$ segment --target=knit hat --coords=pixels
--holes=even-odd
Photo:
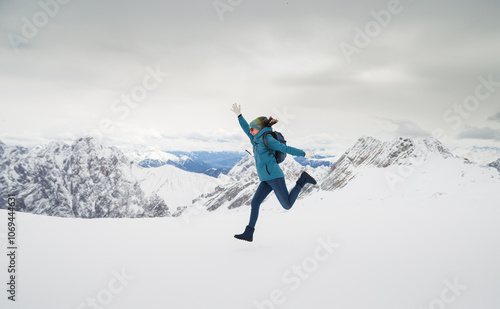
[[[253,120],[249,125],[252,128],[254,128],[258,130],[262,130],[266,125],[265,123],[267,122],[268,118],[263,116],[261,117],[259,117]]]

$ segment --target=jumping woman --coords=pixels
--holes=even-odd
[[[243,234],[234,235],[235,238],[247,241],[252,242],[256,223],[258,217],[260,205],[269,194],[273,191],[283,208],[287,210],[291,208],[297,198],[300,191],[307,183],[316,184],[315,179],[305,172],[302,173],[291,192],[289,193],[286,186],[284,175],[273,154],[265,147],[263,139],[264,133],[273,131],[272,126],[278,122],[275,118],[259,117],[248,124],[241,114],[241,106],[233,103],[232,111],[237,115],[240,125],[249,138],[253,146],[253,150],[258,176],[261,181],[255,193],[251,202],[251,209],[250,220]],[[266,138],[269,149],[289,154],[295,156],[310,157],[311,153],[306,154],[303,150],[288,146],[278,141],[270,134],[266,134]]]

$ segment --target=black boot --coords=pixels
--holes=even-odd
[[[253,238],[254,228],[250,227],[251,226],[246,226],[244,233],[238,235],[234,235],[235,238],[251,242],[253,241]]]
[[[317,184],[316,180],[306,172],[304,171],[299,178],[296,183],[302,187],[304,187],[305,184],[309,183],[314,185]]]

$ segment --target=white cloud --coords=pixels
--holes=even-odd
[[[385,128],[385,134],[391,136],[395,137],[412,138],[424,138],[428,137],[432,135],[431,133],[421,128],[418,124],[413,121],[407,120],[396,120],[392,119],[383,118],[381,119],[385,125],[382,126]]]
[[[485,127],[479,128],[475,127],[471,127],[461,132],[458,136],[459,139],[476,139],[483,140],[500,141],[500,130],[496,129],[493,129],[489,127]]]

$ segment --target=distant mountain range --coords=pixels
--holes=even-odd
[[[323,166],[316,168],[302,166],[295,161],[289,158],[281,165],[286,173],[285,177],[289,190],[293,187],[297,178],[304,169],[318,180],[319,186],[305,186],[299,198],[309,195],[318,190],[331,191],[343,188],[356,177],[362,177],[361,170],[366,167],[379,168],[385,168],[395,165],[408,165],[423,160],[431,156],[437,156],[443,159],[454,157],[450,151],[434,138],[429,138],[422,141],[414,141],[410,139],[399,138],[389,142],[383,142],[370,137],[364,137],[359,139],[354,146],[346,151],[331,167]],[[246,156],[227,174],[232,180],[219,186],[212,192],[201,196],[194,200],[194,204],[204,206],[211,212],[221,207],[230,209],[250,204],[252,198],[259,183],[253,158]]]
[[[250,205],[251,200],[260,182],[256,170],[254,158],[248,154],[227,174],[229,180],[216,187],[214,191],[201,195],[193,201],[193,205],[205,208],[209,211],[213,211],[220,208],[233,209],[245,205]],[[297,179],[301,172],[305,170],[318,179],[322,178],[322,172],[325,174],[329,167],[322,166],[315,169],[310,166],[302,166],[288,155],[285,161],[280,165],[285,174],[285,179],[289,190],[294,186]]]
[[[154,168],[166,165],[171,165],[186,171],[205,174],[216,178],[221,174],[227,175],[230,170],[245,156],[249,154],[246,152],[220,151],[219,152],[211,151],[194,151],[190,152],[178,151],[160,151],[156,150],[148,150],[143,152],[135,150],[125,150],[125,154],[140,166],[146,168]],[[319,167],[320,166],[332,166],[334,157],[317,156],[313,159],[306,159],[302,157],[294,157],[294,160],[303,166]]]
[[[186,172],[174,167],[166,166],[157,170],[141,168],[116,148],[103,146],[93,138],[89,137],[80,139],[69,145],[62,142],[56,142],[30,149],[18,146],[8,146],[0,141],[0,208],[6,208],[8,194],[15,194],[18,202],[18,211],[52,216],[86,218],[121,217],[150,217],[177,216],[190,203],[192,198],[218,185],[217,179],[205,175]]]
[[[180,159],[176,161],[168,161],[167,163],[187,171],[198,173],[203,173],[213,177],[217,177],[221,174],[227,174],[230,170],[246,153],[242,152],[237,152],[223,151],[219,152],[199,151],[188,152],[176,151],[167,152],[175,155]]]
[[[177,151],[163,151],[155,149],[142,149],[123,149],[124,154],[133,160],[138,165],[145,168],[156,168],[165,165],[171,165],[186,171],[205,174],[210,176],[216,178],[221,174],[227,174],[229,171],[246,153],[225,151],[218,152],[200,151],[187,152]]]
[[[126,217],[130,218],[147,217],[178,216],[191,207],[212,211],[223,209],[233,209],[249,204],[259,183],[253,157],[249,154],[236,153],[185,152],[169,153],[154,150],[129,152],[127,157],[120,149],[101,145],[94,138],[88,137],[77,140],[70,145],[60,142],[55,142],[30,149],[18,146],[8,146],[0,141],[0,208],[6,208],[8,194],[15,194],[18,201],[18,211],[44,215],[64,217],[91,218]],[[448,183],[459,186],[478,181],[499,181],[500,159],[487,165],[479,165],[454,155],[436,139],[432,138],[417,141],[403,138],[385,142],[369,137],[362,137],[330,166],[300,165],[291,155],[281,164],[288,188],[292,188],[301,172],[305,170],[317,179],[318,186],[305,186],[299,198],[314,194],[319,191],[330,191],[342,189],[354,181],[366,179],[369,183],[364,187],[371,190],[379,185],[386,189],[391,180],[369,182],[367,176],[373,170],[382,171],[384,175],[397,174],[396,179],[408,178],[408,170],[415,170],[423,166],[428,167],[418,176],[422,179],[442,179],[439,184]],[[225,175],[221,172],[217,178],[197,172],[189,172],[184,169],[201,170],[208,166],[196,164],[197,160],[216,168],[223,168],[237,162]],[[151,160],[147,169],[133,162]],[[154,160],[161,162],[173,162],[153,168]],[[442,166],[450,166],[444,171]],[[363,189],[355,194],[363,194]],[[417,177],[410,183],[415,183]],[[433,184],[423,184],[428,187]]]
[[[486,165],[500,158],[500,148],[496,147],[484,147],[472,146],[474,147],[459,148],[455,148],[450,151],[457,156],[466,158],[471,161],[482,165]]]

